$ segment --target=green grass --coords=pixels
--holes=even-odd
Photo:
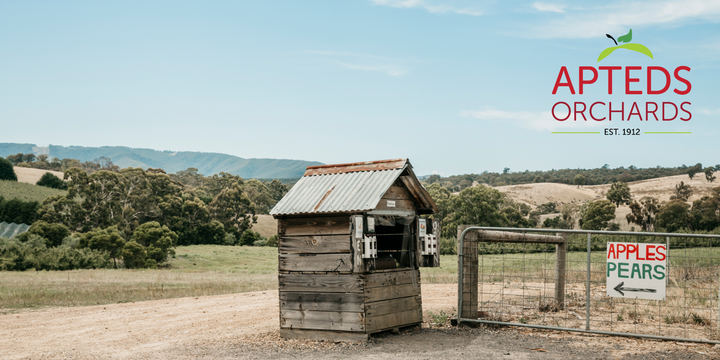
[[[129,302],[170,298],[226,294],[277,289],[277,248],[257,247],[235,247],[204,245],[176,248],[176,258],[170,261],[171,267],[155,270],[120,270],[110,269],[63,271],[50,271],[0,272],[0,312],[14,311],[21,308],[33,308],[49,306],[79,306]]]
[[[50,196],[67,193],[67,191],[54,189],[36,185],[4,180],[0,180],[0,196],[4,197],[6,200],[17,199],[25,201],[36,201],[42,203],[43,200]]]

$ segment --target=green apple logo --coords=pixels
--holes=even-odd
[[[616,45],[618,45],[618,42],[627,44],[612,47],[610,47],[602,51],[598,58],[598,62],[608,56],[616,50],[621,48],[630,50],[638,52],[646,55],[651,58],[653,58],[651,51],[645,46],[641,44],[633,43],[629,43],[632,39],[632,28],[626,35],[618,37],[617,42],[610,34],[606,34],[606,36],[614,41]]]

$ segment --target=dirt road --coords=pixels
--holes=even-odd
[[[455,301],[456,285],[423,285],[423,303],[426,314],[426,325],[396,334],[380,334],[367,343],[350,344],[304,341],[283,341],[278,336],[278,300],[276,291],[175,299],[83,307],[31,310],[0,315],[0,359],[151,359],[240,358],[259,359],[274,358],[351,359],[448,358],[453,357],[470,358],[555,359],[560,357],[593,359],[602,358],[720,358],[720,349],[707,345],[681,344],[653,341],[506,328],[484,328],[474,329],[449,327],[429,328],[427,312],[452,311]]]

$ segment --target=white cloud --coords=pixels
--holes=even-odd
[[[524,36],[544,38],[589,38],[608,33],[621,35],[626,33],[630,28],[639,28],[660,25],[677,25],[688,22],[720,22],[720,0],[687,0],[685,1],[623,1],[605,5],[572,11],[562,8],[566,15],[562,19],[558,19],[527,28]]]
[[[426,0],[370,0],[372,4],[397,8],[421,8],[431,13],[453,13],[476,16],[482,15],[482,12],[471,7],[460,7],[444,4],[434,4]]]
[[[548,3],[540,2],[536,2],[532,4],[534,5],[533,6],[536,10],[544,12],[551,12],[562,13],[566,12],[564,10],[565,6],[564,5]]]
[[[700,113],[708,115],[720,115],[720,109],[704,109],[706,110],[701,110]]]
[[[493,109],[488,107],[482,110],[472,111],[462,111],[459,115],[463,117],[470,117],[488,121],[499,122],[521,127],[528,129],[542,132],[553,131],[568,131],[582,129],[586,129],[608,125],[607,121],[600,122],[592,120],[586,121],[579,117],[578,121],[573,121],[572,115],[568,120],[560,121],[554,119],[550,111],[506,111]],[[559,108],[556,113],[558,117],[567,115],[567,112],[561,114]]]
[[[329,60],[333,63],[344,68],[356,70],[380,72],[391,76],[398,77],[403,75],[408,72],[407,64],[413,60],[399,59],[367,54],[337,51],[306,51],[307,54],[319,55]]]

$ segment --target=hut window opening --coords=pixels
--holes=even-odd
[[[413,239],[413,233],[415,216],[398,216],[376,215],[370,223],[374,222],[374,234],[377,238],[377,257],[374,261],[374,270],[380,270],[400,268],[412,268],[412,253],[415,249]]]

